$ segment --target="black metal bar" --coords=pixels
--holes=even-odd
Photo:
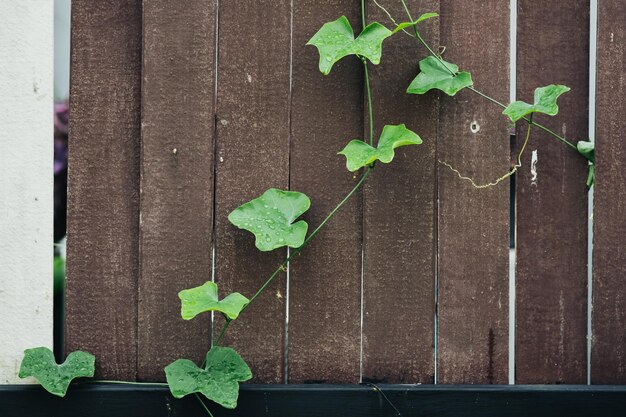
[[[244,385],[241,390],[238,409],[230,411],[205,401],[215,416],[260,417],[378,417],[397,416],[394,405],[404,417],[432,416],[441,417],[556,417],[560,416],[575,417],[586,416],[621,417],[626,415],[626,386],[474,386],[420,385],[378,385],[383,395],[372,386],[360,385]],[[0,417],[150,417],[183,416],[187,417],[206,416],[206,412],[192,395],[178,401],[171,397],[167,388],[154,386],[136,386],[82,383],[71,386],[67,396],[63,398],[52,396],[37,386],[0,385]]]

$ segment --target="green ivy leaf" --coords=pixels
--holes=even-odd
[[[586,158],[589,162],[589,168],[587,180],[586,182],[588,187],[590,187],[594,184],[595,180],[595,146],[594,142],[588,141],[579,141],[577,144],[577,149],[580,154]]]
[[[309,209],[311,200],[304,194],[299,192],[278,190],[273,188],[267,190],[263,195],[242,205],[229,214],[228,218],[230,222],[239,228],[249,231],[255,235],[255,246],[262,251],[269,251],[286,246],[297,248],[303,244],[308,227],[307,223],[302,220],[292,224],[296,219]]]
[[[423,13],[418,19],[413,22],[403,22],[397,25],[397,26],[392,32],[393,35],[401,30],[414,26],[426,20],[432,18],[440,16],[436,13]]]
[[[189,320],[201,313],[211,311],[219,311],[229,320],[237,319],[238,315],[249,301],[249,299],[237,292],[230,294],[222,300],[218,300],[218,286],[213,282],[209,281],[197,287],[180,291],[178,295],[181,301],[181,315],[184,320]]]
[[[49,392],[60,397],[64,397],[70,383],[74,378],[83,377],[93,377],[95,369],[95,356],[89,353],[81,351],[76,351],[69,354],[63,364],[57,365],[52,351],[44,346],[25,350],[25,354],[18,374],[20,378],[33,377]]]
[[[398,125],[385,125],[378,142],[377,149],[360,140],[351,140],[344,149],[338,153],[345,156],[347,169],[352,172],[360,168],[371,164],[378,160],[384,163],[388,163],[392,161],[395,154],[394,149],[401,146],[421,144],[422,140],[419,136],[407,128],[404,124]]]
[[[578,142],[577,143],[577,149],[579,153],[583,156],[589,161],[593,163],[595,163],[595,146],[593,142],[587,141],[580,141]]]
[[[251,370],[246,363],[234,349],[226,347],[213,346],[206,356],[206,364],[204,369],[197,367],[192,361],[185,359],[179,359],[169,365],[165,369],[167,383],[174,398],[180,398],[193,393],[201,393],[207,398],[229,409],[234,409],[237,403],[239,388],[239,382],[243,382],[252,378]]]
[[[559,96],[571,90],[569,87],[562,85],[555,85],[554,84],[535,89],[534,96],[534,104],[529,104],[522,101],[517,101],[509,104],[503,112],[506,115],[514,122],[518,121],[529,114],[537,112],[553,116],[557,114],[558,112],[557,100]]]
[[[382,53],[382,42],[388,37],[392,35],[392,32],[378,22],[374,22],[365,27],[359,36],[355,40],[353,30],[346,16],[342,16],[334,21],[325,23],[321,28],[307,43],[307,45],[313,45],[318,49],[320,57],[319,64],[320,71],[325,75],[329,74],[334,64],[345,56],[354,55],[365,57],[371,61],[375,65],[379,64]]]
[[[407,93],[412,94],[424,94],[432,89],[438,89],[450,96],[454,96],[459,91],[474,84],[473,83],[470,72],[460,72],[457,65],[430,56],[419,61],[420,72],[408,87]]]

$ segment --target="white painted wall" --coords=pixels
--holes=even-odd
[[[0,0],[0,168],[0,384],[26,382],[16,377],[24,349],[39,346],[52,347],[52,284],[53,184],[52,166],[53,157],[53,0]]]

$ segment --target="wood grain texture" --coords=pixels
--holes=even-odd
[[[139,212],[141,37],[141,0],[116,0],[96,3],[84,0],[75,0],[72,5],[71,105],[70,112],[67,273],[66,300],[66,351],[85,350],[97,355],[96,378],[134,380],[136,376],[137,338],[137,300]]]
[[[197,0],[182,2],[154,0],[143,3],[143,45],[141,203],[140,243],[141,271],[139,282],[138,333],[138,376],[140,380],[160,381],[165,379],[163,368],[178,358],[188,358],[200,363],[210,345],[211,315],[203,314],[190,321],[183,321],[180,315],[180,301],[177,295],[180,290],[197,286],[211,279],[211,248],[213,192],[214,79],[216,6],[215,0]]]
[[[623,143],[623,133],[626,129],[624,114],[626,110],[626,76],[623,71],[626,66],[626,5],[623,1],[603,0],[598,3],[597,97],[596,106],[596,179],[594,203],[593,305],[591,382],[595,384],[626,384],[626,286],[624,280],[626,276],[626,250],[623,243],[626,232],[626,202],[624,198],[626,191],[626,153]]]
[[[364,219],[364,254],[363,379],[367,381],[394,383],[434,383],[435,264],[436,259],[436,151],[438,116],[438,98],[435,93],[422,96],[405,94],[407,87],[419,71],[418,60],[427,55],[416,39],[401,33],[385,42],[380,66],[370,66],[371,81],[374,105],[375,141],[384,125],[404,123],[422,138],[423,145],[398,148],[391,164],[378,164],[375,173],[369,178],[365,188]],[[438,45],[439,25],[437,18],[420,24],[420,31],[434,45]],[[424,12],[439,12],[439,1],[418,2],[411,9],[413,19]],[[370,3],[367,20],[382,22],[391,29],[392,25],[383,11]],[[387,9],[399,21],[407,21],[401,2],[392,2]]]
[[[438,337],[438,383],[506,383],[508,378],[508,265],[509,225],[509,190],[507,182],[485,189],[475,189],[469,182],[462,180],[446,166],[439,164],[439,255],[438,292],[439,296]],[[504,102],[509,95],[509,2],[472,0],[440,3],[441,45],[446,47],[444,58],[472,74],[476,88]],[[465,89],[452,98],[442,95],[440,101],[440,128],[438,140],[438,159],[449,164],[480,183],[489,183],[509,171],[509,141],[508,122],[501,113],[501,109]]]
[[[343,14],[347,16],[357,33],[360,29],[360,5],[356,2],[342,0],[304,1],[297,0],[294,4],[293,59],[293,94],[291,110],[291,189],[306,193],[312,200],[311,208],[305,216],[311,228],[315,228],[359,180],[359,173],[352,174],[346,170],[344,158],[337,154],[349,140],[363,136],[363,89],[362,66],[354,57],[347,57],[333,67],[331,74],[325,77],[319,71],[317,50],[306,43],[324,23],[335,19]],[[308,382],[357,383],[360,376],[360,315],[362,212],[359,192],[341,210],[291,265],[290,275],[288,352],[289,356],[289,383]]]
[[[522,166],[516,173],[517,230],[516,309],[516,383],[582,383],[586,382],[587,327],[587,161],[575,151],[544,132],[534,129],[522,159]],[[587,140],[588,132],[589,10],[589,1],[567,2],[550,1],[539,3],[528,0],[520,0],[518,4],[517,99],[532,102],[535,88],[551,84],[568,85],[572,90],[559,99],[559,115],[552,117],[538,115],[533,119],[572,141]],[[515,160],[525,138],[527,123],[518,123]],[[536,156],[536,163],[532,165],[533,152]],[[536,176],[530,171],[536,168]]]
[[[290,2],[234,0],[220,3],[218,69],[216,207],[216,280],[223,295],[237,290],[250,298],[270,274],[286,256],[286,249],[260,253],[255,247],[253,235],[230,224],[227,219],[228,214],[238,206],[260,195],[269,187],[287,189],[289,174],[288,148],[289,130],[289,108]],[[263,296],[256,301],[231,327],[223,343],[235,348],[250,365],[256,382],[279,383],[284,381],[284,344],[286,283],[284,275],[278,277]],[[215,332],[219,331],[224,320],[216,315]]]

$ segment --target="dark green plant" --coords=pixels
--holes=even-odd
[[[338,153],[345,156],[348,171],[364,170],[360,180],[314,230],[307,237],[308,223],[297,219],[310,208],[310,199],[301,192],[271,189],[234,210],[227,218],[232,224],[253,234],[257,250],[268,251],[288,247],[292,248],[291,254],[274,270],[250,299],[239,293],[232,293],[220,300],[218,296],[218,286],[213,282],[207,282],[201,286],[180,291],[182,319],[189,320],[204,312],[220,312],[224,318],[224,324],[200,367],[188,359],[179,359],[165,367],[167,383],[174,397],[179,398],[194,393],[206,411],[211,414],[199,394],[227,408],[236,408],[239,384],[252,378],[252,372],[244,360],[233,348],[219,346],[229,327],[267,288],[292,259],[299,254],[355,192],[361,188],[376,166],[376,162],[389,163],[393,160],[395,147],[422,144],[422,139],[403,124],[384,126],[378,141],[374,143],[372,99],[368,69],[370,63],[375,65],[380,62],[383,42],[397,33],[402,32],[416,38],[431,54],[419,62],[420,71],[407,88],[408,94],[425,94],[434,89],[453,96],[463,89],[467,89],[500,106],[512,122],[524,121],[528,124],[526,136],[516,164],[508,173],[488,184],[478,184],[445,162],[440,162],[455,171],[462,179],[470,181],[477,188],[494,186],[514,173],[521,165],[521,159],[533,126],[545,131],[586,158],[590,163],[589,186],[593,183],[594,148],[592,142],[579,142],[577,146],[543,126],[532,121],[534,112],[554,116],[558,113],[557,98],[570,89],[566,86],[552,85],[536,89],[534,104],[528,104],[520,101],[505,105],[474,88],[471,74],[460,70],[457,65],[445,61],[425,42],[418,29],[419,23],[438,16],[427,12],[414,21],[404,0],[400,0],[409,21],[399,23],[375,0],[375,4],[387,14],[396,27],[392,30],[377,22],[366,24],[364,10],[366,1],[362,0],[362,31],[356,38],[352,27],[345,16],[324,24],[306,45],[314,45],[319,51],[319,70],[327,76],[337,61],[350,56],[360,60],[364,68],[369,118],[369,136],[367,140],[353,139]],[[38,363],[27,353],[27,358],[32,367],[33,363],[45,373],[54,370],[57,365],[47,359]],[[55,388],[53,392],[58,395],[65,394],[65,389]]]

